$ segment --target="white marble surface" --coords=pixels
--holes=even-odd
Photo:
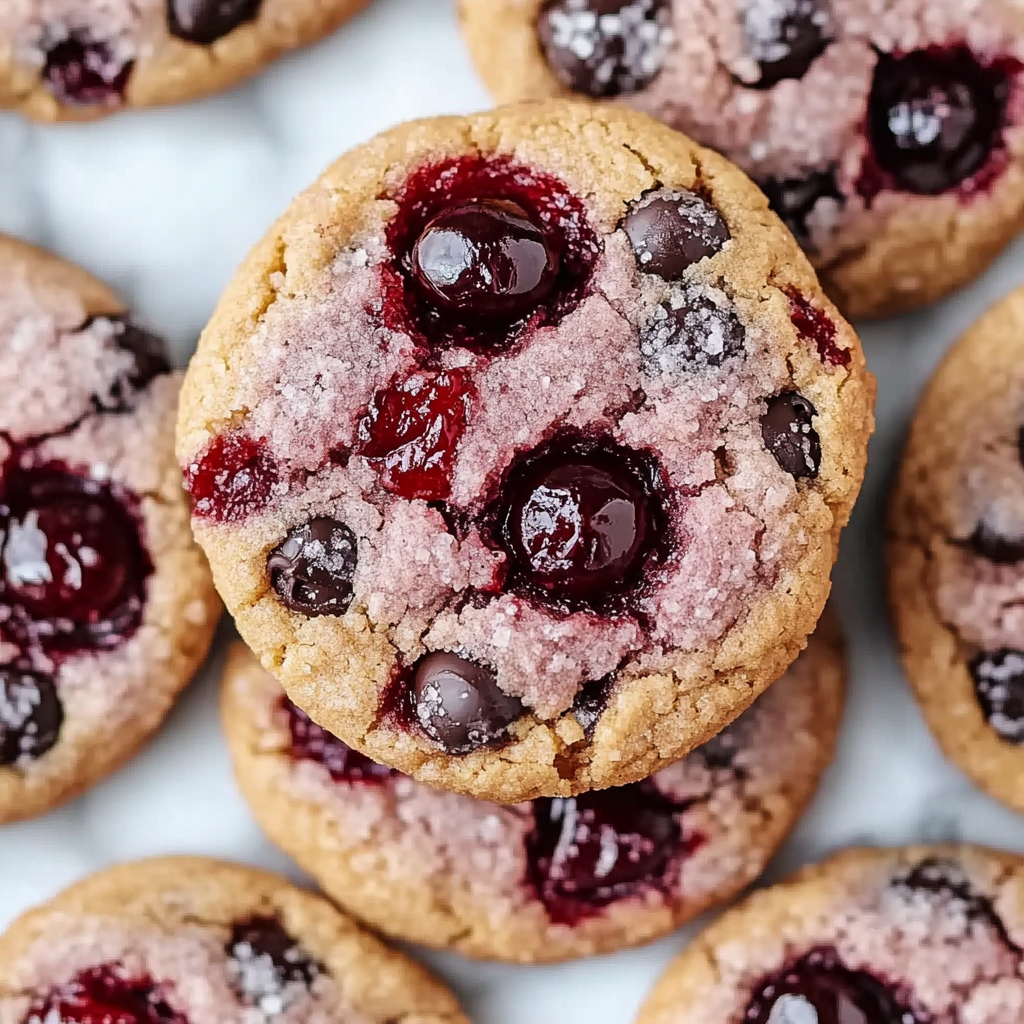
[[[82,264],[120,289],[139,312],[171,339],[182,363],[237,262],[287,202],[335,156],[378,131],[413,116],[471,111],[488,105],[460,42],[449,0],[378,0],[373,9],[317,48],[292,56],[235,93],[186,108],[126,115],[92,126],[36,128],[0,114],[0,229],[45,245]],[[835,588],[851,651],[852,683],[840,754],[816,804],[773,867],[772,876],[844,844],[961,838],[1024,851],[1024,821],[979,793],[940,757],[907,693],[886,621],[881,566],[882,513],[897,450],[920,387],[944,350],[986,306],[1024,280],[1024,239],[984,279],[958,297],[921,314],[863,330],[870,363],[879,380],[879,427],[863,496],[845,540]],[[44,819],[0,831],[0,925],[76,878],[115,860],[168,852],[202,852],[289,870],[256,829],[235,790],[216,716],[216,659],[178,706],[164,732],[132,765],[78,802]],[[477,1024],[561,1024],[567,1018],[588,1024],[627,1024],[657,972],[685,940],[685,933],[640,951],[563,967],[523,969],[476,965],[451,957],[430,958],[456,986]]]

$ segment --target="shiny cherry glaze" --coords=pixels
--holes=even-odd
[[[436,344],[467,346],[487,353],[513,342],[528,324],[555,324],[575,308],[584,295],[601,244],[587,221],[583,203],[559,179],[502,158],[463,157],[421,166],[390,196],[399,206],[386,234],[393,261],[382,273],[385,296],[383,316],[386,327],[412,332]]]
[[[185,472],[186,487],[193,500],[193,511],[196,516],[220,522],[235,522],[262,511],[279,479],[277,466],[263,439],[255,440],[243,434],[234,433],[216,436]]]
[[[76,473],[60,462],[33,466],[16,456],[11,459],[0,484],[0,517],[4,533],[0,579],[0,608],[7,612],[0,628],[6,638],[20,645],[37,644],[51,651],[105,648],[118,644],[133,633],[140,623],[145,599],[145,581],[153,569],[142,542],[137,515],[137,500],[125,491]]]
[[[776,975],[763,981],[755,992],[742,1019],[745,1024],[780,1024],[791,1021],[812,1024],[909,1024],[917,1019],[899,1005],[895,994],[886,985],[865,971],[853,971],[843,965],[834,949],[820,948],[811,951]]]
[[[23,1024],[129,1024],[187,1024],[186,1019],[171,1008],[152,979],[148,977],[132,977],[117,963],[94,967],[80,973],[71,980],[35,998],[23,1020]]]
[[[656,555],[666,536],[659,471],[652,458],[608,442],[563,437],[519,458],[512,466],[502,486],[497,519],[497,540],[509,556],[508,587],[523,590],[569,607],[604,608],[609,596],[622,594],[638,586],[651,557]]]
[[[533,802],[534,825],[526,841],[530,881],[554,922],[572,925],[615,901],[629,897],[646,888],[665,888],[667,870],[677,854],[686,852],[678,815],[685,807],[675,805],[650,781],[589,793],[573,798],[538,799]]]
[[[1004,149],[1003,137],[1011,79],[1023,69],[1017,61],[1006,58],[984,63],[965,46],[944,48],[934,47],[901,55],[882,54],[877,65],[868,107],[868,138],[871,148],[857,185],[858,192],[869,201],[883,190],[900,190],[922,195],[936,195],[963,188],[968,195],[983,187],[994,157]]]
[[[802,339],[814,345],[823,361],[835,366],[849,366],[851,358],[850,349],[840,348],[837,342],[838,332],[835,322],[824,310],[815,305],[794,288],[785,288],[785,292],[790,302],[790,313],[792,321]]]
[[[456,449],[466,427],[473,392],[468,374],[457,369],[438,373],[420,372],[377,393],[359,427],[360,443],[357,452],[378,464],[381,482],[386,489],[406,499],[443,500],[449,496]]]
[[[133,60],[125,61],[116,56],[110,44],[101,40],[94,40],[79,32],[74,32],[47,49],[42,75],[49,90],[59,102],[72,106],[116,107],[122,104],[134,64]]]
[[[324,765],[333,779],[338,782],[357,783],[381,783],[399,774],[349,747],[342,741],[313,722],[306,713],[293,704],[287,697],[282,697],[279,705],[287,717],[290,737],[289,755],[296,760],[310,760]]]

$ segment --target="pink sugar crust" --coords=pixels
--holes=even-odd
[[[353,607],[366,609],[373,623],[386,625],[399,654],[410,662],[428,650],[452,649],[495,668],[501,689],[517,695],[543,719],[567,710],[581,684],[646,654],[650,670],[663,652],[699,649],[724,633],[813,541],[800,525],[797,486],[766,450],[759,430],[764,398],[792,384],[771,318],[758,302],[729,297],[709,283],[710,261],[693,266],[682,283],[641,274],[623,231],[606,235],[588,297],[556,326],[540,328],[508,352],[489,360],[459,348],[444,353],[445,366],[468,366],[477,395],[455,460],[450,505],[477,514],[516,453],[534,446],[563,426],[606,435],[634,448],[655,450],[674,491],[674,554],[649,577],[641,604],[652,626],[646,638],[631,614],[607,620],[583,612],[561,618],[507,596],[457,610],[458,596],[468,588],[489,588],[504,556],[486,548],[475,525],[461,542],[450,535],[441,516],[421,502],[408,502],[383,491],[371,464],[354,454],[343,467],[329,462],[330,452],[356,446],[358,420],[377,390],[414,369],[414,340],[381,326],[378,267],[385,250],[379,235],[363,235],[338,257],[319,297],[279,295],[266,312],[250,343],[260,358],[236,369],[249,412],[244,430],[265,440],[283,470],[268,513],[290,525],[324,513],[345,522],[360,538]],[[727,312],[732,308],[746,329],[746,357],[728,357],[721,366],[683,367],[677,354],[656,340],[645,356],[637,339],[662,301],[678,303],[683,295],[702,295]],[[720,353],[721,326],[710,317],[706,336],[711,356]],[[729,463],[725,471],[716,463],[715,450]],[[640,397],[639,411],[622,413]]]
[[[748,5],[740,0],[671,0],[675,40],[660,74],[644,90],[623,98],[625,102],[672,125],[727,156],[755,178],[800,178],[838,163],[838,184],[847,201],[844,210],[831,198],[818,202],[807,225],[824,262],[874,237],[887,211],[915,203],[936,203],[934,198],[891,193],[878,196],[869,212],[855,187],[867,146],[862,128],[877,52],[905,52],[925,47],[965,43],[983,59],[1013,57],[1024,61],[1024,37],[1018,12],[1003,0],[900,0],[882,5],[875,0],[832,0],[831,37],[835,40],[800,80],[784,80],[769,90],[747,89],[733,79],[756,81],[759,70],[746,53],[742,16]],[[1019,75],[1010,99],[1010,124],[1024,123],[1024,76]],[[1012,130],[1008,141],[1015,157],[1019,158],[1022,140],[1020,129]],[[749,0],[749,7],[771,10],[779,0]]]
[[[367,1018],[346,1005],[337,985],[324,973],[315,978],[310,989],[292,982],[281,991],[284,1009],[274,1014],[240,1003],[232,986],[232,962],[224,949],[231,931],[212,922],[185,925],[176,930],[140,925],[130,926],[111,916],[90,916],[53,911],[34,945],[25,950],[11,977],[21,991],[45,993],[94,965],[119,962],[131,976],[147,976],[158,983],[162,997],[191,1024],[262,1024],[271,1020],[276,1024],[365,1024]],[[32,997],[0,994],[0,1024],[21,1024]]]
[[[189,662],[203,655],[217,619],[208,568],[193,541],[172,444],[181,373],[156,377],[128,413],[99,415],[92,410],[90,394],[105,395],[131,365],[113,343],[112,322],[100,317],[88,330],[78,330],[86,315],[75,292],[34,278],[31,284],[15,262],[0,277],[0,379],[19,383],[0,390],[0,433],[18,441],[61,432],[33,448],[33,459],[61,461],[95,479],[118,483],[138,497],[142,540],[155,569],[146,581],[146,604],[137,633],[115,649],[62,657],[57,664],[39,650],[26,651],[31,667],[53,674],[66,712],[60,743],[44,757],[0,772],[0,821],[8,810],[7,801],[28,801],[62,787],[76,788],[97,774],[83,762],[118,763],[142,737],[157,727],[194,666]],[[3,643],[0,660],[10,661],[18,652]],[[12,457],[7,443],[0,443],[0,455]]]
[[[1009,1024],[1024,1018],[1024,980],[1021,976],[1021,869],[1011,876],[1002,857],[978,850],[951,848],[899,851],[851,850],[773,890],[758,894],[698,939],[691,952],[715,964],[714,980],[701,968],[699,984],[683,989],[682,961],[691,959],[688,953],[669,972],[652,999],[660,1011],[641,1013],[642,1024],[730,1024],[740,1018],[754,988],[815,947],[832,947],[849,970],[868,972],[890,987],[917,1011],[916,1020],[939,1024]],[[999,925],[994,925],[957,898],[900,886],[899,881],[926,858],[944,861],[958,883],[969,884],[971,892],[991,901]],[[679,1001],[671,1004],[666,995],[675,987]],[[1009,937],[1010,945],[999,933],[1000,924]]]
[[[428,890],[442,906],[460,907],[469,929],[478,918],[498,934],[525,918],[552,940],[587,933],[587,922],[572,928],[550,922],[527,879],[525,840],[533,825],[530,803],[506,806],[437,790],[398,774],[383,785],[335,782],[321,763],[288,757],[289,736],[287,718],[280,708],[281,686],[249,656],[242,669],[226,679],[238,712],[250,719],[254,756],[274,758],[274,768],[264,781],[294,802],[312,806],[332,824],[330,831],[350,871],[381,892],[388,892],[388,877]],[[612,915],[626,932],[642,917],[655,917],[669,908],[699,907],[732,894],[759,874],[803,804],[792,795],[829,760],[833,724],[820,719],[824,661],[836,656],[814,637],[811,646],[782,679],[712,742],[719,758],[729,755],[732,768],[709,768],[701,749],[652,777],[655,784],[675,801],[694,804],[680,816],[683,842],[699,837],[698,849],[680,857],[676,875],[661,892],[653,888],[620,901],[601,916]],[[337,897],[345,902],[344,880],[322,876],[318,880]],[[762,815],[783,822],[766,829]],[[287,850],[302,862],[302,845]],[[290,834],[288,822],[280,822],[280,834]]]

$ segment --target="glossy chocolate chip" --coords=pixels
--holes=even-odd
[[[828,201],[841,209],[845,204],[845,198],[838,184],[838,166],[833,166],[825,170],[812,172],[801,178],[782,179],[768,178],[759,180],[759,184],[769,201],[770,206],[783,221],[804,249],[814,249],[814,234],[810,219],[823,201]]]
[[[205,45],[211,44],[258,15],[263,0],[167,0],[167,16],[169,29],[172,35],[189,42]]]
[[[412,698],[416,717],[424,731],[449,754],[461,754],[498,743],[506,738],[509,726],[522,715],[524,709],[520,699],[504,694],[498,687],[494,676],[487,668],[448,652],[435,652],[425,656],[417,663],[414,674]]]
[[[91,318],[84,323],[81,330],[86,331],[98,321],[107,323],[114,329],[113,342],[116,347],[132,357],[132,364],[116,380],[112,381],[107,395],[93,395],[93,403],[97,410],[105,412],[121,412],[128,411],[135,407],[137,395],[142,391],[157,377],[171,372],[171,365],[166,344],[163,339],[134,324],[126,315]]]
[[[258,916],[234,926],[226,948],[229,972],[239,997],[247,1004],[255,1006],[268,1015],[279,1013],[286,1008],[298,993],[308,988],[323,969],[286,930],[276,917]]]
[[[632,207],[621,224],[633,247],[638,267],[644,272],[654,274],[666,280],[679,279],[687,268],[705,258],[715,255],[731,237],[729,230],[717,209],[701,196],[686,190],[661,190],[651,194]]]
[[[660,72],[672,37],[671,0],[547,0],[539,15],[537,30],[542,49],[553,72],[569,89],[593,97],[609,97],[637,92],[652,82]]]
[[[720,306],[707,294],[692,290],[671,299],[657,307],[651,320],[640,331],[640,346],[646,372],[650,375],[676,377],[703,366],[719,367],[727,358],[743,355],[745,347],[746,332],[733,310],[726,306]]]
[[[785,79],[801,79],[831,42],[832,17],[828,4],[821,0],[749,0],[742,20],[748,53],[758,65],[759,77],[754,81],[743,81],[745,85],[757,89],[769,89]]]
[[[992,652],[982,652],[972,659],[968,666],[974,685],[977,701],[987,722],[1000,738],[1009,743],[1016,744],[1024,743],[1024,651],[1005,648]]]
[[[812,404],[797,392],[784,392],[766,400],[767,410],[761,417],[762,436],[766,447],[776,460],[782,469],[796,478],[815,478],[818,474],[821,458],[820,440],[812,425],[816,410]]]
[[[1009,565],[1024,561],[1024,536],[1008,536],[983,519],[978,524],[969,541],[970,545],[978,555],[996,564]]]
[[[47,49],[42,75],[49,91],[59,102],[72,106],[117,107],[122,103],[134,65],[133,61],[124,59],[105,41],[93,39],[82,33],[75,32],[55,43]]]
[[[42,757],[57,743],[64,717],[63,706],[52,678],[42,674],[12,667],[0,668],[0,766],[8,766]]]
[[[291,610],[307,616],[340,615],[347,611],[353,597],[353,582],[358,560],[357,541],[354,533],[344,524],[328,517],[318,517],[290,531],[285,540],[270,553],[267,559],[267,568],[272,586],[284,605]]]

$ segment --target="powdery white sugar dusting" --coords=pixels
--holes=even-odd
[[[38,731],[38,727],[31,719],[35,709],[41,701],[41,695],[37,686],[23,684],[15,671],[9,675],[4,685],[0,685],[0,737],[5,729],[21,736],[20,744],[23,750],[28,751],[34,748],[34,738]]]
[[[831,21],[827,7],[818,0],[748,0],[743,13],[743,23],[750,54],[756,62],[771,63],[784,59],[790,52],[790,33],[785,32],[787,19],[805,18],[810,15],[810,20],[824,35]]]
[[[307,994],[308,986],[298,981],[286,981],[281,978],[280,970],[269,953],[258,953],[249,942],[239,942],[233,946],[227,965],[228,971],[236,985],[254,1004],[265,1019],[276,1017]],[[284,953],[285,960],[296,965],[301,965],[315,976],[320,971],[296,945]]]

